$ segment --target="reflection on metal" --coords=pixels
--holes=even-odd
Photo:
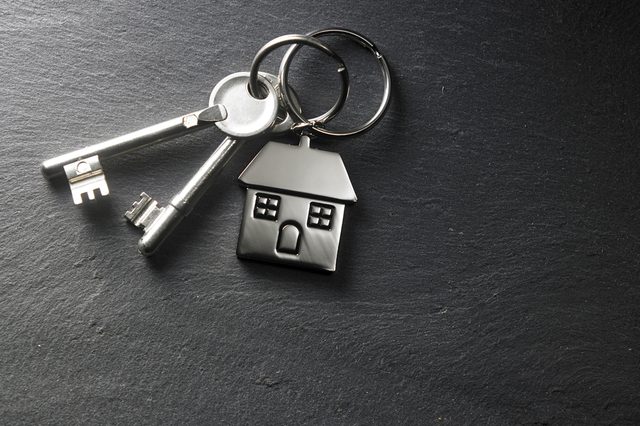
[[[83,194],[87,195],[88,199],[95,200],[95,191],[99,191],[101,196],[105,196],[109,194],[109,190],[101,164],[97,155],[71,163],[64,166],[64,170],[72,193],[73,200],[76,205],[82,204],[83,200]]]
[[[339,154],[310,148],[308,136],[302,136],[298,147],[269,141],[238,178],[248,188],[237,251],[239,257],[261,260],[330,271],[335,271],[344,214],[345,205],[356,202],[357,198],[341,158]],[[275,213],[268,215],[269,201]]]
[[[127,153],[147,146],[181,136],[197,130],[209,127],[217,121],[226,119],[227,113],[224,105],[212,105],[206,109],[194,112],[117,137],[43,161],[41,168],[42,173],[48,178],[52,178],[62,173],[66,165],[81,159],[86,162],[91,157],[99,155],[103,160]]]
[[[143,229],[144,233],[138,243],[138,250],[144,255],[150,255],[154,253],[177,226],[191,211],[200,198],[213,183],[216,177],[241,145],[242,138],[254,137],[270,129],[276,118],[278,111],[278,96],[274,87],[265,79],[261,77],[263,85],[269,90],[265,99],[255,99],[249,94],[247,86],[248,73],[235,73],[222,80],[213,90],[210,102],[214,105],[224,104],[228,115],[225,120],[216,122],[228,135],[223,141],[178,193],[171,200],[165,207],[158,207],[157,202],[144,193],[139,201],[135,202],[125,216],[132,224]]]
[[[147,194],[144,191],[140,196],[140,200],[133,203],[132,208],[125,213],[125,218],[135,226],[143,229],[149,226],[165,208],[158,207],[158,203]]]
[[[283,225],[280,229],[278,237],[277,248],[278,252],[293,254],[298,254],[301,234],[300,225],[290,222]]]

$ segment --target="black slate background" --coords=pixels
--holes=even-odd
[[[313,2],[180,2],[158,5],[140,1],[2,2],[0,9],[0,202],[0,421],[4,424],[58,423],[373,424],[628,424],[640,422],[639,225],[640,8],[596,2],[341,2],[325,0]],[[329,26],[352,27],[373,39],[388,58],[394,77],[393,102],[384,120],[369,134],[343,141],[318,141],[316,146],[342,154],[360,201],[348,210],[337,273],[327,275],[236,259],[235,247],[244,195],[235,178],[261,145],[248,143],[164,250],[150,261],[136,254],[137,230],[127,225],[121,215],[142,189],[165,202],[203,161],[222,137],[213,129],[105,162],[113,195],[97,204],[74,207],[64,182],[48,183],[38,172],[40,160],[202,107],[219,78],[247,67],[258,47],[275,36]],[[308,51],[295,62],[296,86],[310,109],[328,106],[336,94],[330,63]],[[344,123],[366,118],[380,92],[370,58],[347,45],[340,46],[352,70],[353,94]],[[275,71],[276,57],[262,69]]]

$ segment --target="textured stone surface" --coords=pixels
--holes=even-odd
[[[179,2],[157,6],[138,1],[2,2],[0,9],[0,238],[0,417],[3,423],[368,423],[530,424],[639,422],[640,337],[638,271],[640,266],[639,7],[613,8],[597,2],[403,2],[340,1],[292,2]],[[317,143],[342,155],[360,200],[348,209],[337,273],[326,275],[236,259],[235,250],[244,194],[235,179],[262,144],[247,144],[168,245],[151,261],[136,253],[137,230],[128,226],[121,215],[142,190],[166,202],[222,138],[214,128],[104,163],[112,191],[109,200],[75,208],[64,182],[47,183],[37,169],[43,159],[202,107],[216,81],[233,71],[246,70],[256,49],[274,36],[328,26],[350,27],[371,37],[388,57],[395,81],[393,102],[384,120],[369,134],[348,140]],[[304,49],[292,71],[303,100],[319,110],[333,102],[337,85],[327,60]],[[370,60],[345,44],[340,51],[349,59],[354,87],[345,122],[366,118],[380,90]],[[263,69],[276,70],[276,56]]]

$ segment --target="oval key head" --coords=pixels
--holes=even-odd
[[[272,84],[263,77],[259,77],[260,82],[267,91],[266,97],[262,99],[254,98],[248,91],[249,72],[239,72],[230,75],[221,80],[214,88],[211,94],[209,103],[210,107],[217,104],[223,105],[227,112],[227,119],[215,123],[217,127],[225,133],[233,137],[244,138],[255,136],[269,129],[275,121],[278,113],[278,95]]]

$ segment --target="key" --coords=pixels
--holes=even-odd
[[[82,204],[84,194],[90,201],[95,199],[95,191],[99,191],[101,196],[109,195],[109,189],[100,159],[109,159],[148,146],[173,139],[192,132],[210,127],[217,121],[223,120],[227,117],[226,109],[221,105],[211,104],[208,108],[194,112],[118,137],[84,148],[67,153],[45,161],[41,164],[41,170],[44,176],[51,179],[65,173],[67,177],[75,205]],[[273,133],[283,133],[291,128],[293,121],[287,112],[285,106],[281,104],[278,118],[272,130]],[[278,84],[278,77],[268,73],[260,73],[263,77],[267,78],[278,91],[278,98],[281,99]],[[293,109],[302,111],[297,97],[294,92],[291,100]]]
[[[216,121],[216,126],[228,135],[219,146],[188,182],[171,200],[165,207],[159,207],[157,201],[143,192],[140,197],[125,214],[126,219],[135,226],[143,229],[144,233],[138,243],[138,249],[143,255],[148,256],[154,253],[182,220],[190,213],[197,202],[211,185],[215,177],[225,166],[244,140],[264,134],[275,124],[279,109],[279,95],[270,80],[261,75],[260,82],[267,92],[265,99],[254,98],[248,91],[248,71],[232,74],[219,82],[211,93],[210,105],[223,105],[227,113],[225,120]],[[288,116],[281,121],[287,122]],[[277,79],[274,75],[272,81]]]
[[[89,199],[95,199],[95,191],[99,190],[102,196],[108,195],[109,190],[101,164],[99,159],[108,159],[147,146],[174,138],[198,130],[210,127],[217,121],[224,120],[227,115],[226,109],[221,105],[212,104],[208,108],[197,111],[118,137],[44,161],[41,166],[41,170],[44,176],[50,179],[66,172],[75,205],[83,202],[82,196],[86,194]]]

